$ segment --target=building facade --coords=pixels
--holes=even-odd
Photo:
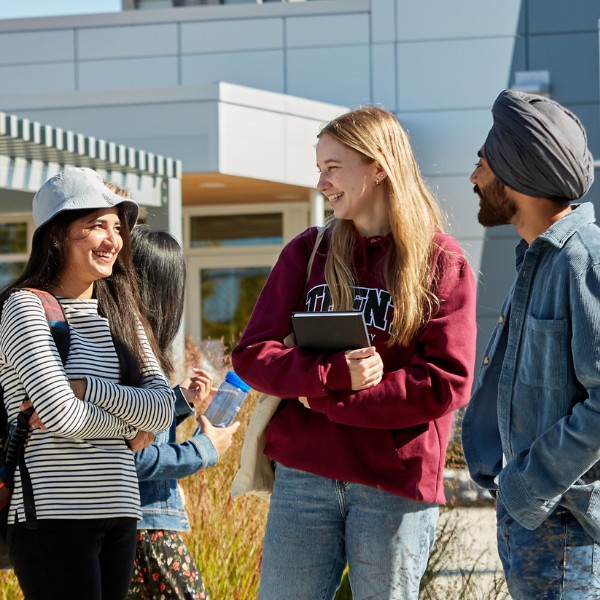
[[[124,0],[121,13],[0,21],[0,111],[179,159],[182,164],[182,228],[190,275],[187,302],[187,329],[198,339],[236,336],[283,244],[308,225],[323,221],[323,199],[313,190],[317,180],[313,145],[320,125],[349,107],[375,103],[395,113],[409,132],[421,169],[447,212],[451,231],[463,245],[479,278],[478,324],[483,345],[513,274],[514,231],[509,226],[485,231],[477,224],[477,201],[468,178],[491,122],[490,106],[499,92],[509,86],[549,95],[579,114],[587,129],[593,154],[600,157],[599,29],[600,7],[596,0],[576,0],[575,4],[549,0],[462,1],[352,0],[185,2],[154,0]],[[0,226],[12,214],[9,196],[0,188]],[[596,203],[600,197],[598,183],[587,196]],[[156,224],[176,226],[172,220],[157,217]]]

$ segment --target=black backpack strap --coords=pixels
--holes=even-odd
[[[10,441],[7,453],[7,466],[18,466],[20,473],[27,529],[37,529],[37,518],[32,484],[31,479],[25,460],[25,446],[30,431],[29,420],[34,411],[33,406],[26,411],[22,411],[18,414],[16,431]],[[68,323],[61,305],[57,298],[50,292],[34,288],[23,288],[37,296],[42,303],[52,336],[57,347],[63,366],[67,362],[70,346],[70,332]]]
[[[23,442],[18,445],[17,457],[19,469],[21,476],[21,482],[23,497],[23,501],[26,520],[26,529],[37,529],[37,518],[32,484],[29,472],[25,462],[25,444],[26,438],[23,438]],[[19,418],[23,415],[27,426],[29,418],[33,412],[32,407],[28,410],[20,413]]]

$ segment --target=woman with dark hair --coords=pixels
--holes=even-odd
[[[305,274],[318,231],[314,227],[298,235],[283,250],[257,302],[249,322],[232,358],[235,371],[255,389],[284,399],[267,428],[265,454],[275,461],[275,479],[265,536],[259,598],[265,600],[287,598],[332,599],[347,562],[353,598],[416,599],[435,533],[439,504],[445,502],[443,480],[445,455],[455,410],[467,403],[473,376],[475,349],[475,283],[469,264],[456,241],[443,232],[441,209],[420,175],[407,135],[394,115],[377,107],[363,107],[332,120],[318,135],[315,158],[320,175],[317,187],[330,202],[334,213],[316,253],[308,282]],[[299,311],[353,310],[363,312],[371,342],[370,347],[333,353],[314,353],[282,343],[290,330],[291,313]]]
[[[57,599],[115,600],[126,598],[135,550],[136,522],[141,516],[135,464],[128,444],[144,436],[143,431],[157,431],[169,425],[172,412],[172,393],[156,358],[158,348],[141,310],[138,288],[131,261],[129,233],[137,218],[138,205],[107,190],[97,172],[86,168],[69,168],[48,180],[33,197],[34,236],[31,255],[22,275],[0,292],[0,381],[9,422],[14,424],[20,411],[33,406],[34,411],[24,449],[24,461],[17,470],[9,514],[8,544],[10,557],[26,600]],[[69,326],[70,348],[65,367],[61,361],[40,299],[26,288],[38,288],[57,296]],[[25,517],[23,492],[29,478],[33,492],[36,521]]]
[[[203,430],[183,443],[176,443],[177,426],[204,404],[211,392],[212,378],[205,370],[194,369],[194,376],[174,389],[176,398],[173,421],[169,429],[158,433],[149,447],[134,454],[139,481],[143,518],[138,524],[137,549],[129,596],[130,600],[151,600],[155,598],[206,599],[208,595],[198,569],[194,562],[179,533],[190,528],[177,480],[191,475],[202,469],[215,465],[231,444],[233,435],[239,426],[239,422],[225,428],[216,428],[203,416],[198,417]],[[136,267],[141,294],[147,317],[157,340],[164,373],[171,377],[174,372],[171,345],[180,328],[183,311],[186,270],[182,249],[176,239],[167,232],[153,230],[145,224],[134,228],[132,235],[133,262]],[[122,190],[117,190],[118,194],[127,194]]]

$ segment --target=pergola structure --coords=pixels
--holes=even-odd
[[[98,171],[103,178],[129,190],[145,212],[149,212],[157,219],[157,225],[168,229],[181,240],[181,185],[182,167],[180,161],[90,136],[81,134],[0,112],[0,213],[30,211],[29,207],[18,200],[20,195],[8,192],[26,192],[25,198],[30,202],[31,196],[48,178],[70,165],[90,167]]]

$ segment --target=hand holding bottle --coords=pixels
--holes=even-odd
[[[231,445],[233,436],[241,424],[239,421],[232,424],[226,427],[214,427],[204,415],[200,415],[197,420],[200,425],[199,429],[203,434],[207,436],[217,451],[220,459],[229,448]]]
[[[219,387],[205,413],[205,415],[212,425],[219,427],[225,427],[231,424],[238,412],[245,399],[250,388],[247,384],[236,375],[234,371],[228,371],[224,380]]]

